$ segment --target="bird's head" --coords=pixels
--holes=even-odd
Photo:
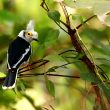
[[[32,20],[31,19],[27,25],[26,30],[22,30],[18,35],[20,37],[24,39],[28,42],[34,41],[32,40],[38,41],[38,34],[35,30],[34,32],[34,21]]]

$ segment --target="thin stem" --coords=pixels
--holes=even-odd
[[[30,68],[26,70],[22,70],[18,72],[21,73],[29,71],[37,68],[43,65],[44,65],[49,62],[48,60],[39,65],[35,67]]]
[[[61,23],[66,27],[68,28],[68,25],[64,22],[61,20],[59,20],[60,22]]]
[[[34,65],[39,63],[43,63],[43,61],[45,65],[47,63],[50,61],[41,59],[36,61],[35,61],[30,64],[19,69],[19,73],[22,72],[23,69],[25,69],[29,67],[30,68]],[[64,51],[58,54],[59,55],[61,55],[68,52],[73,52],[71,51],[75,52],[75,50],[68,50]],[[42,66],[43,65],[39,65],[38,67]],[[37,68],[36,66],[35,68]],[[27,71],[27,70],[26,69],[26,71]]]
[[[60,4],[64,13],[64,14],[66,18],[66,23],[68,26],[69,28],[70,26],[70,21],[69,16],[64,3],[62,2],[60,2]]]
[[[62,30],[68,34],[68,32],[63,28],[62,28],[58,22],[54,21]]]
[[[59,55],[61,55],[68,52],[77,52],[74,50],[68,50],[64,51],[58,54]]]
[[[82,23],[75,28],[78,29],[82,26],[87,22],[89,21],[97,15],[94,15],[90,17]]]
[[[23,67],[19,69],[19,71],[26,68],[34,65],[38,63],[41,63],[45,61],[49,61],[47,60],[40,59],[40,60],[35,61],[30,64],[28,64],[28,65]]]
[[[50,76],[54,76],[67,78],[77,78],[75,79],[80,78],[80,76],[76,76],[66,75],[57,74],[53,74],[47,73],[46,75]],[[19,78],[28,77],[38,76],[42,76],[46,73],[36,73],[34,74],[19,74],[21,75],[17,77]]]
[[[45,4],[45,0],[42,0],[41,6],[42,6],[44,10],[48,12],[49,10],[49,9],[46,3]]]
[[[48,105],[53,109],[51,110],[55,110],[52,105]]]

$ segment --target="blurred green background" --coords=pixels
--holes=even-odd
[[[67,78],[59,77],[48,77],[53,83],[55,87],[55,97],[53,97],[49,94],[45,84],[45,80],[44,76],[36,76],[25,78],[18,78],[17,83],[17,87],[13,90],[2,90],[2,81],[0,88],[0,110],[47,110],[52,110],[52,106],[56,110],[85,110],[87,107],[87,110],[92,110],[95,102],[95,95],[90,85],[90,80],[86,73],[89,72],[88,71],[84,64],[79,61],[69,65],[67,67],[61,68],[56,69],[56,71],[51,73],[69,75],[81,75],[82,78],[78,79]],[[75,57],[71,52],[66,54],[62,57],[57,54],[69,49],[74,49],[71,43],[69,36],[54,23],[48,16],[46,12],[40,5],[42,0],[0,0],[0,70],[1,72],[0,77],[4,77],[2,73],[6,73],[7,71],[6,59],[8,46],[13,39],[15,39],[20,31],[26,28],[26,25],[30,19],[35,19],[35,29],[39,35],[39,43],[32,42],[33,52],[29,62],[33,62],[42,58],[48,59],[51,61],[49,63],[34,70],[23,74],[30,73],[35,73],[44,72],[53,66],[57,66],[62,65],[70,61],[76,61],[73,59],[65,59],[64,56],[70,56]],[[110,66],[110,28],[104,25],[95,17],[81,28],[80,27],[79,33],[86,46],[91,53],[93,57],[96,64],[102,68],[105,73],[109,76],[110,72],[109,70]],[[81,19],[86,19],[93,15],[92,11],[88,9],[78,9],[67,7],[68,13],[72,15],[70,17],[71,19],[71,23],[73,27],[81,23]],[[51,10],[59,10],[61,15],[61,19],[64,20],[64,15],[60,6],[60,5],[53,0],[46,0],[48,5]],[[56,33],[60,33],[59,36],[56,36]]]

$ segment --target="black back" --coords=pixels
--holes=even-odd
[[[25,61],[27,61],[31,53],[31,47],[29,43],[23,39],[19,37],[18,37],[9,45],[8,54],[8,62],[11,68],[13,68],[14,65],[17,64],[16,68],[17,68]],[[23,54],[25,54],[23,58],[21,60],[21,58]],[[30,50],[26,53],[26,49]],[[19,62],[17,65],[18,60]]]

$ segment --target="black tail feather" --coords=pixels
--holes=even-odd
[[[2,87],[4,89],[11,89],[15,87],[16,80],[17,76],[17,69],[12,69],[8,71],[7,77],[6,77]]]

